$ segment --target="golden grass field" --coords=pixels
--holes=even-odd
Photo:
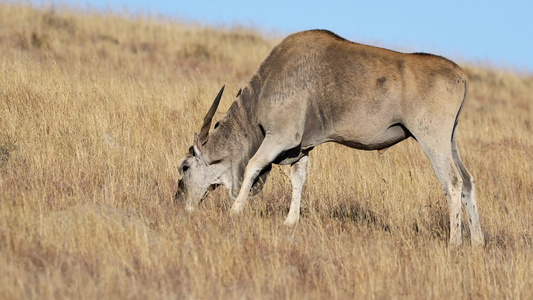
[[[216,190],[190,215],[172,200],[177,186],[177,163],[192,143],[194,131],[199,131],[204,115],[222,84],[227,90],[215,119],[219,119],[280,37],[266,37],[250,29],[216,29],[170,20],[68,9],[36,9],[25,5],[0,3],[0,299],[9,299],[391,299],[525,299],[533,297],[533,117],[533,75],[460,62],[470,77],[469,95],[459,120],[458,144],[465,163],[476,179],[479,211],[486,246],[472,249],[467,225],[463,227],[463,247],[454,250],[447,247],[449,228],[445,197],[428,161],[413,139],[402,142],[382,155],[327,143],[311,152],[300,223],[291,229],[281,225],[289,208],[291,191],[288,167],[275,167],[261,195],[249,201],[242,217],[230,218],[226,191]]]

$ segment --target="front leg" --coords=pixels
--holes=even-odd
[[[291,165],[291,172],[292,194],[292,198],[289,212],[284,223],[287,226],[291,226],[297,223],[299,219],[300,211],[301,195],[303,186],[306,179],[306,169],[308,161],[308,155],[304,155],[300,160],[295,163]]]
[[[241,213],[244,207],[244,205],[249,195],[253,183],[263,168],[263,163],[252,163],[251,159],[246,168],[243,181],[239,193],[232,206],[231,211],[231,215],[237,215]]]
[[[260,147],[248,163],[245,170],[244,177],[239,193],[231,209],[231,214],[238,214],[242,212],[252,186],[257,177],[263,169],[269,165],[283,152],[295,147],[291,142],[284,141],[283,137],[277,137],[267,134]]]

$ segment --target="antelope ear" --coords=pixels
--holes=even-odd
[[[193,149],[195,157],[200,158],[202,157],[202,143],[201,143],[199,135],[196,133],[194,133],[194,136]]]

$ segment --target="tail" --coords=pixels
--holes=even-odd
[[[464,83],[464,91],[463,100],[462,98],[461,104],[456,115],[454,126],[454,132],[456,127],[458,123],[458,118],[465,102],[468,92],[468,77],[466,73],[461,69],[462,72],[461,73]]]

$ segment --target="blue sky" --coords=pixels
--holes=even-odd
[[[89,7],[120,12],[125,10],[133,15],[138,13],[167,16],[181,20],[198,22],[214,26],[252,26],[266,32],[283,36],[292,32],[308,29],[329,29],[350,40],[409,52],[419,51],[436,53],[461,62],[485,63],[492,66],[533,73],[533,0],[480,1],[474,0],[422,1],[393,1],[389,0],[373,1],[347,1],[325,0],[289,1],[271,0],[263,1],[251,0],[245,1],[227,0],[223,1],[181,0],[123,0],[45,1],[34,1],[34,3],[68,3],[81,7]]]

